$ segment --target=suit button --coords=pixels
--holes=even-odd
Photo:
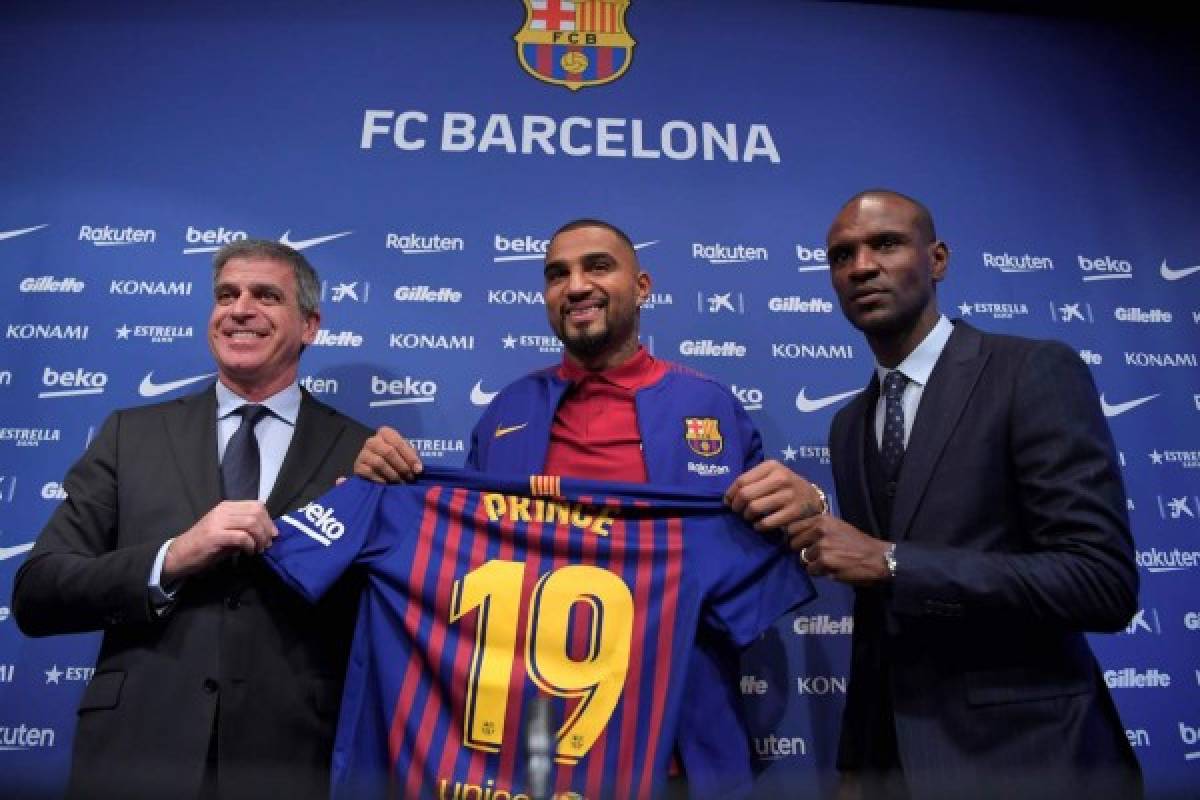
[[[203,684],[203,688],[205,692],[210,694],[215,693],[218,689],[218,684],[216,680],[209,678],[204,680]]]
[[[232,610],[236,610],[240,607],[241,603],[239,595],[234,594],[227,597],[227,607]]]

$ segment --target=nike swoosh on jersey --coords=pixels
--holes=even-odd
[[[162,383],[156,383],[152,380],[153,370],[142,379],[138,390],[140,395],[147,398],[159,396],[212,377],[217,373],[210,373]]]
[[[529,423],[522,423],[517,425],[506,427],[497,427],[495,431],[494,438],[499,438],[506,435],[520,430],[526,427]]]
[[[7,547],[0,547],[0,561],[8,560],[31,550],[34,544],[32,541],[24,544]]]
[[[1165,258],[1160,267],[1160,274],[1165,280],[1172,281],[1179,280],[1200,271],[1200,265],[1183,268],[1175,269],[1169,267]]]
[[[487,406],[499,392],[487,392],[483,390],[481,385],[482,381],[480,379],[473,387],[470,394],[471,403],[477,406]]]
[[[43,224],[38,226],[22,229],[17,229],[6,231],[0,231],[0,240],[3,240],[16,237],[22,235],[47,227],[47,224]]]
[[[1109,404],[1105,398],[1104,393],[1101,393],[1100,399],[1103,412],[1105,416],[1109,418],[1117,416],[1135,408],[1158,397],[1159,393],[1115,404]]]
[[[352,230],[329,235],[294,241],[290,240],[290,229],[280,237],[279,242],[289,246],[296,250],[301,250],[343,237],[351,234]]]
[[[797,394],[795,402],[796,408],[803,413],[810,413],[820,410],[836,403],[848,397],[858,394],[861,390],[857,389],[811,400],[806,397],[806,387],[802,387]]]

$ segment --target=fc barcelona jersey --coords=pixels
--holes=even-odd
[[[348,569],[363,569],[366,576],[335,743],[332,771],[333,797],[519,798],[530,793],[525,723],[535,697],[548,699],[551,721],[549,795],[561,797],[649,797],[659,792],[674,743],[689,736],[677,726],[689,653],[700,627],[745,647],[788,609],[812,598],[809,578],[779,541],[751,530],[713,494],[690,493],[641,484],[619,484],[536,476],[520,481],[449,469],[427,469],[417,484],[384,486],[354,478],[278,521],[280,536],[265,556],[286,582],[314,601]]]

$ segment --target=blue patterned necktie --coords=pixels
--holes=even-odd
[[[259,449],[254,429],[257,424],[269,411],[265,406],[256,404],[246,404],[237,410],[242,418],[241,424],[228,442],[220,469],[224,499],[230,500],[257,500],[259,491],[260,465]]]
[[[909,379],[900,370],[893,370],[886,375],[883,384],[883,394],[885,401],[884,423],[880,446],[880,451],[887,481],[894,481],[899,471],[905,453],[904,435],[905,423],[903,407],[901,403],[902,396]]]

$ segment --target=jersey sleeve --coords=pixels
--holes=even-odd
[[[352,478],[305,505],[275,520],[279,536],[264,553],[265,560],[285,582],[312,602],[316,602],[350,566],[367,556],[376,537],[380,505],[388,487],[358,478]]]
[[[690,540],[687,547],[699,549],[695,554],[711,572],[711,583],[705,603],[704,621],[707,626],[715,629],[739,647],[747,647],[782,615],[815,597],[816,592],[808,575],[797,559],[775,534],[762,534],[748,527],[731,511],[722,516],[723,530],[714,530],[711,535]]]

